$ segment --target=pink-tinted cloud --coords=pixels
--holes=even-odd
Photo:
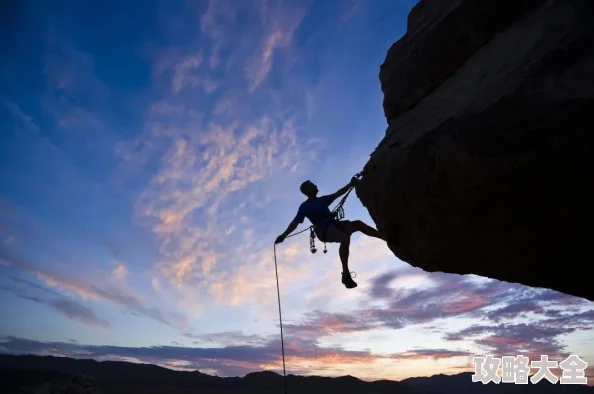
[[[279,171],[286,167],[299,148],[294,138],[292,124],[288,122],[278,127],[268,119],[264,118],[241,129],[235,123],[226,128],[214,123],[202,129],[198,126],[186,132],[182,129],[172,142],[171,148],[164,156],[162,169],[153,178],[151,183],[139,198],[138,209],[140,214],[154,219],[153,231],[162,241],[162,259],[158,264],[163,273],[179,287],[188,281],[201,280],[216,268],[220,255],[216,248],[221,246],[229,227],[228,223],[221,220],[221,205],[225,204],[228,198],[265,178],[272,172]],[[200,228],[192,225],[198,214],[204,216]]]
[[[384,328],[399,329],[412,325],[419,325],[451,318],[479,319],[484,322],[503,323],[496,325],[481,324],[456,332],[448,331],[435,324],[432,329],[437,335],[444,335],[446,340],[467,342],[496,353],[522,352],[532,355],[543,354],[562,355],[566,347],[565,343],[561,340],[562,336],[581,330],[591,329],[594,325],[594,309],[588,309],[588,303],[570,301],[569,305],[576,305],[562,312],[553,309],[565,296],[553,291],[533,289],[491,280],[483,280],[453,275],[439,274],[433,279],[437,286],[426,288],[394,288],[390,285],[401,276],[411,275],[410,269],[378,275],[374,280],[368,295],[384,302],[379,306],[360,308],[348,313],[336,313],[317,311],[308,314],[298,321],[285,322],[285,329],[288,334],[314,339]],[[521,323],[516,319],[529,317],[533,320]]]
[[[245,69],[245,73],[248,85],[248,92],[251,93],[263,82],[270,72],[274,59],[275,52],[281,49],[289,47],[292,42],[296,31],[300,25],[307,9],[307,4],[295,2],[269,1],[260,1],[260,12],[261,22],[265,32],[262,37],[257,51],[247,64]]]
[[[212,68],[217,68],[221,60],[221,51],[227,47],[232,39],[231,35],[233,23],[237,15],[241,11],[238,7],[239,3],[228,0],[209,0],[207,9],[200,19],[200,27],[203,33],[210,37],[213,41],[212,49],[209,58],[209,66]]]
[[[359,311],[352,314],[331,313],[318,311],[315,311],[308,314],[299,322],[289,322],[284,324],[287,333],[298,337],[317,338],[329,335],[363,331],[378,327],[380,323],[369,317],[372,317],[370,311]]]
[[[200,78],[195,75],[196,71],[202,63],[203,59],[201,54],[197,54],[188,56],[180,60],[174,67],[174,75],[172,79],[172,91],[176,94],[186,87],[186,86],[192,88],[197,86],[200,82]]]
[[[0,289],[9,292],[15,296],[24,299],[40,304],[48,306],[64,316],[70,319],[84,323],[105,328],[109,328],[110,324],[105,320],[96,315],[91,309],[74,300],[68,299],[56,293],[24,280],[12,280],[21,284],[26,283],[30,288],[38,290],[42,288],[43,292],[39,295],[33,295],[30,291],[26,291],[21,287],[13,285],[0,285]]]
[[[509,304],[501,308],[488,312],[484,317],[495,322],[499,322],[506,319],[513,319],[520,316],[525,316],[525,314],[530,313],[540,314],[546,311],[545,310],[544,307],[538,303],[532,300],[527,300]]]
[[[96,285],[91,285],[68,278],[46,271],[40,269],[9,251],[4,248],[0,248],[0,261],[24,271],[29,272],[35,275],[49,286],[58,289],[77,295],[86,300],[99,301],[106,301],[124,308],[131,313],[140,316],[145,316],[164,324],[182,328],[187,328],[188,324],[184,316],[176,313],[165,313],[154,307],[149,307],[140,299],[132,295],[124,293],[121,289],[112,286],[104,288]]]
[[[113,271],[112,273],[113,277],[117,280],[124,280],[127,276],[128,275],[128,271],[127,267],[123,264],[119,264]]]
[[[193,339],[194,344],[201,345],[207,344],[212,345],[216,345],[224,347],[229,346],[239,346],[246,345],[250,346],[265,345],[269,340],[271,340],[256,334],[246,334],[241,331],[230,331],[226,332],[221,332],[205,334],[200,334],[184,333],[185,337]]]
[[[474,325],[462,330],[445,334],[444,338],[451,341],[473,340],[476,344],[484,348],[490,354],[501,356],[523,354],[532,358],[540,358],[541,353],[554,357],[567,357],[566,345],[561,340],[561,336],[580,330],[591,330],[594,325],[594,310],[587,310],[579,313],[566,313],[554,318],[546,318],[530,324],[523,323],[519,324],[504,323],[497,325]]]
[[[94,346],[63,342],[53,342],[47,343],[12,337],[5,337],[0,342],[0,348],[5,352],[15,354],[48,354],[48,349],[53,349],[49,354],[60,355],[76,358],[113,359],[131,359],[161,365],[168,366],[172,360],[189,368],[211,371],[223,376],[235,376],[263,370],[278,370],[283,367],[280,352],[280,341],[276,339],[269,339],[258,345],[239,345],[220,347],[193,347],[171,346],[133,347],[109,346]],[[379,367],[386,361],[394,362],[416,360],[440,360],[468,356],[466,352],[437,349],[428,349],[416,350],[390,355],[373,354],[368,351],[355,351],[338,348],[323,348],[312,342],[297,340],[290,340],[285,344],[286,363],[291,366],[292,373],[315,374],[348,368],[352,371],[367,365],[375,365]],[[222,332],[219,337],[225,337]],[[234,332],[232,336],[237,336]]]
[[[396,358],[401,360],[414,359],[426,359],[428,358],[436,360],[447,359],[451,358],[464,357],[466,358],[473,355],[471,352],[460,350],[436,349],[418,349],[391,355],[392,358]]]

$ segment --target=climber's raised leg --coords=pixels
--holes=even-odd
[[[353,221],[345,221],[341,222],[343,228],[348,232],[352,234],[358,231],[368,236],[384,240],[380,233],[375,229],[360,220]]]
[[[351,233],[344,227],[344,222],[339,222],[340,226],[331,225],[326,229],[326,233],[324,239],[328,242],[339,243],[339,255],[342,266],[342,282],[347,289],[357,287],[357,283],[352,279],[348,265],[350,242]]]
[[[349,252],[350,244],[350,236],[348,236],[346,240],[340,243],[339,250],[339,255],[341,260],[343,272],[342,270],[342,282],[348,289],[352,288],[357,287],[357,283],[352,279],[348,265]]]

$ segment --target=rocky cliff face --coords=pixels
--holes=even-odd
[[[389,125],[384,138],[369,160],[357,194],[380,230],[388,237],[390,247],[397,257],[424,270],[477,275],[538,287],[543,287],[594,300],[594,281],[586,269],[594,263],[594,192],[592,171],[594,166],[594,2],[590,0],[423,0],[410,12],[407,33],[390,48],[380,72],[385,114]]]

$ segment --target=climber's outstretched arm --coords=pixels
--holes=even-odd
[[[283,242],[286,237],[295,230],[298,226],[299,222],[295,220],[293,220],[282,234],[278,236],[275,242],[276,244]]]
[[[328,204],[330,204],[339,197],[343,195],[357,182],[357,178],[353,177],[349,183],[334,193],[328,195],[329,201],[328,199]]]
[[[286,230],[281,234],[283,238],[285,238],[297,228],[299,223],[298,221],[293,220],[288,226]]]

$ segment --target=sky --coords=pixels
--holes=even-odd
[[[162,1],[108,2],[12,2],[3,12],[0,71],[0,352],[18,354],[47,354],[149,363],[231,377],[262,370],[282,371],[273,247],[274,238],[285,230],[304,198],[298,190],[301,181],[312,179],[324,194],[336,191],[360,171],[386,131],[378,73],[388,48],[404,34],[413,0],[239,1]],[[472,355],[527,356],[536,361],[544,354],[559,362],[572,353],[589,363],[590,385],[594,382],[594,303],[568,295],[469,275],[429,274],[394,257],[383,241],[356,234],[352,238],[350,262],[359,286],[349,291],[342,285],[337,245],[328,244],[328,253],[310,254],[307,232],[277,246],[286,353],[287,373],[330,376],[351,375],[370,381],[473,371]],[[347,217],[373,223],[353,192],[344,207]]]

